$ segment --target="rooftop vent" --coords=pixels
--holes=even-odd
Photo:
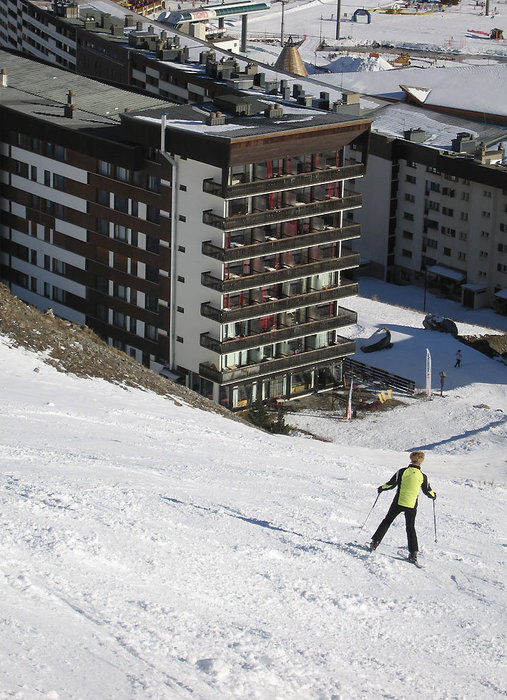
[[[475,152],[476,146],[476,141],[472,134],[468,132],[458,132],[455,139],[452,140],[451,145],[452,150],[459,153],[467,153],[471,154]]]
[[[420,128],[414,129],[404,130],[404,139],[412,142],[419,143],[424,143],[427,137],[426,131]]]
[[[69,90],[67,94],[67,103],[64,107],[64,117],[72,119],[75,108],[75,106],[72,102],[72,98],[74,97],[74,94],[72,90]]]
[[[219,111],[211,112],[209,116],[206,118],[205,122],[207,126],[211,126],[224,125],[226,122],[225,115]]]
[[[281,118],[283,115],[283,109],[281,105],[277,103],[273,103],[264,111],[264,115],[268,118],[274,119],[275,118]]]

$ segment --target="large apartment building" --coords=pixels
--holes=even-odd
[[[428,285],[432,290],[450,297],[471,308],[491,305],[504,314],[507,310],[507,172],[503,142],[507,141],[506,128],[442,115],[429,115],[418,108],[405,105],[391,105],[371,114],[372,128],[367,176],[357,183],[356,190],[364,195],[365,203],[361,210],[348,216],[362,225],[361,241],[354,245],[372,274],[394,283]],[[410,123],[423,123],[425,128],[405,128]]]
[[[340,328],[355,322],[355,314],[346,309],[346,298],[357,293],[357,284],[349,279],[360,258],[349,246],[359,235],[359,225],[348,223],[347,213],[361,206],[361,195],[348,191],[348,182],[365,174],[370,121],[346,115],[285,106],[269,100],[230,96],[197,106],[176,105],[104,85],[0,51],[3,84],[0,88],[0,131],[2,188],[1,275],[17,296],[43,309],[51,308],[60,316],[90,326],[108,341],[150,367],[183,377],[190,387],[233,409],[247,405],[257,397],[288,396],[333,385],[340,377],[342,358],[354,352],[354,343],[340,336]]]

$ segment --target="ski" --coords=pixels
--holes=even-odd
[[[416,560],[412,560],[407,556],[405,551],[399,550],[398,549],[397,554],[397,555],[406,561],[413,564],[418,568],[420,569],[424,568],[424,566]]]

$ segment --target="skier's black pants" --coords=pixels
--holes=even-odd
[[[415,527],[415,520],[417,512],[417,508],[412,508],[401,506],[394,500],[385,517],[377,529],[372,538],[373,541],[380,543],[392,523],[399,514],[403,512],[405,516],[406,529],[409,552],[418,552],[418,542]]]

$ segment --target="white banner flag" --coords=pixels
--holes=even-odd
[[[427,347],[426,352],[426,392],[427,396],[431,396],[431,355],[429,350]]]
[[[347,420],[351,420],[352,416],[352,402],[353,382],[353,378],[351,378],[349,394],[348,400],[347,411],[346,416]]]

